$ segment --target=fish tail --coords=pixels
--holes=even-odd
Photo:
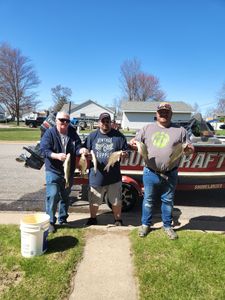
[[[104,169],[104,171],[110,172],[109,171],[110,166],[107,164]]]

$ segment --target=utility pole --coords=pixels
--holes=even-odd
[[[69,114],[70,116],[71,108],[71,101],[69,101]]]

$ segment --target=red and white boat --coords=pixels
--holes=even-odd
[[[221,189],[225,189],[225,144],[203,144],[197,143],[194,144],[195,152],[189,156],[182,156],[180,162],[178,170],[178,179],[177,190],[182,191],[216,190]],[[143,194],[143,186],[142,179],[144,162],[143,159],[138,152],[132,151],[129,156],[121,161],[121,168],[123,188],[123,210],[126,211],[131,209]],[[74,178],[74,184],[88,184],[88,179],[80,176],[78,169]]]

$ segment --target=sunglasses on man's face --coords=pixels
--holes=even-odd
[[[58,118],[58,120],[62,123],[68,123],[66,124],[70,123],[70,120],[65,118]]]

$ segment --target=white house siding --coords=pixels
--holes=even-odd
[[[5,114],[0,112],[0,121],[5,121],[6,119]]]
[[[155,113],[144,113],[136,112],[138,113],[132,112],[123,112],[123,114],[121,126],[124,129],[128,129],[126,128],[133,129],[139,129],[144,126],[148,123],[150,122],[154,122]]]
[[[108,111],[98,106],[93,103],[88,104],[88,105],[81,108],[73,112],[71,112],[71,118],[76,117],[74,118],[78,118],[81,117],[84,113],[87,118],[89,117],[97,119],[102,112],[108,112]],[[113,120],[113,114],[109,112],[110,115]]]
[[[172,117],[172,121],[185,121],[190,120],[191,116],[191,113],[178,113],[174,112]]]
[[[146,125],[147,123],[151,123],[155,121],[155,116],[156,116],[155,112],[136,112],[138,113],[132,112],[123,112],[123,114],[121,126],[124,130],[125,129],[129,128],[130,130],[135,129],[133,130],[139,129]],[[173,114],[172,121],[176,121],[189,120],[191,117],[191,113],[178,113],[174,112]]]

